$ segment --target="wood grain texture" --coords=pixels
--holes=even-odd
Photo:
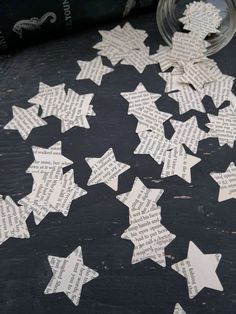
[[[174,114],[178,120],[178,105],[164,94],[164,83],[158,75],[159,67],[155,65],[148,66],[143,74],[139,74],[132,66],[117,65],[114,72],[104,76],[101,87],[88,80],[80,81],[75,80],[78,71],[77,60],[90,60],[96,56],[96,51],[91,47],[101,39],[96,28],[75,35],[36,46],[0,58],[0,194],[9,195],[16,201],[30,193],[32,186],[32,176],[24,173],[33,160],[31,145],[48,147],[61,139],[63,146],[63,154],[75,163],[68,168],[73,168],[75,173],[75,182],[88,191],[87,195],[73,202],[69,215],[65,217],[59,214],[49,214],[39,226],[34,225],[32,214],[28,220],[31,238],[25,240],[11,239],[0,246],[0,314],[52,314],[56,313],[81,314],[173,314],[174,304],[179,301],[188,314],[206,313],[231,314],[236,313],[236,217],[235,200],[217,203],[218,186],[208,174],[213,171],[225,171],[229,163],[236,160],[235,150],[225,146],[220,148],[216,139],[205,140],[200,143],[197,156],[203,159],[192,171],[192,184],[188,184],[177,176],[160,180],[162,166],[158,166],[150,156],[132,154],[140,140],[135,132],[137,121],[133,116],[127,116],[127,102],[120,96],[120,92],[133,91],[140,81],[149,91],[163,94],[162,98],[158,102],[158,108]],[[122,240],[120,236],[128,225],[128,209],[115,198],[116,195],[130,190],[136,175],[150,188],[164,188],[165,192],[161,199],[163,224],[178,237],[166,249],[167,265],[165,269],[149,260],[131,266],[133,244],[129,241]],[[15,105],[26,108],[30,105],[26,101],[37,93],[39,81],[52,85],[66,82],[66,89],[71,88],[80,93],[95,93],[93,103],[96,117],[89,117],[90,129],[74,128],[62,135],[60,131],[60,121],[52,117],[46,119],[48,126],[34,129],[27,141],[23,141],[17,131],[3,130],[3,126],[12,118],[11,106]],[[75,307],[64,294],[43,295],[44,290],[52,274],[47,259],[48,255],[66,256],[79,245],[83,248],[84,264],[100,273],[100,277],[84,286],[79,306]],[[191,239],[205,253],[223,253],[217,272],[224,288],[223,292],[205,289],[192,300],[188,299],[186,280],[170,268],[172,264],[186,257],[188,244]],[[117,193],[103,184],[87,187],[86,183],[91,171],[85,161],[85,157],[101,156],[109,147],[113,147],[117,160],[131,165],[131,169],[119,177],[119,189]],[[150,35],[146,43],[150,46],[153,54],[162,41],[157,31],[154,13],[129,19],[133,26],[147,31]],[[236,76],[236,37],[229,45],[214,57],[225,74]],[[204,130],[207,119],[205,114],[197,113],[199,124]],[[204,102],[208,112],[216,112],[212,103],[207,97]],[[171,135],[173,131],[168,121],[165,125],[167,137]],[[195,112],[190,112],[182,116],[182,121],[192,116]],[[104,59],[104,64],[110,66],[109,61]],[[115,25],[106,25],[107,30]]]

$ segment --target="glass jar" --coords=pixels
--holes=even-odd
[[[205,0],[206,3],[211,3],[219,9],[222,20],[221,24],[219,28],[219,33],[209,34],[206,39],[210,44],[207,50],[207,55],[211,55],[222,49],[223,47],[227,45],[234,35],[236,31],[236,0]],[[191,3],[194,1],[184,0],[159,0],[159,2],[156,15],[158,28],[163,38],[168,45],[171,45],[172,37],[174,33],[178,31],[182,31],[187,32],[183,28],[183,24],[179,20],[182,16],[187,4]]]

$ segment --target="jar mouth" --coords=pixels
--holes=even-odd
[[[182,15],[177,16],[177,6],[180,6],[179,1],[171,0],[159,0],[157,8],[156,15],[157,25],[160,33],[165,42],[170,46],[172,45],[172,38],[174,33],[183,31],[183,25],[178,20]],[[228,44],[234,35],[236,31],[236,5],[234,1],[230,0],[224,0],[226,11],[222,11],[223,14],[227,14],[227,19],[223,19],[222,23],[219,29],[219,33],[213,35],[206,39],[210,44],[207,50],[206,55],[208,56],[214,54],[219,51]],[[182,5],[180,9],[184,10],[186,4],[186,0],[184,5]]]

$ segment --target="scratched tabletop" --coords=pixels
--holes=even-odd
[[[203,160],[192,169],[192,185],[176,176],[160,179],[160,175],[163,165],[159,165],[148,155],[138,155],[132,154],[140,141],[135,131],[137,123],[136,117],[127,114],[128,104],[119,94],[125,91],[133,91],[141,81],[148,91],[163,94],[158,103],[158,108],[174,114],[174,118],[183,121],[194,115],[197,116],[200,129],[207,130],[205,125],[208,121],[206,114],[191,111],[180,117],[178,113],[178,104],[164,94],[165,82],[157,75],[160,70],[158,65],[148,65],[142,75],[132,66],[117,65],[112,73],[104,76],[101,86],[96,85],[90,80],[75,81],[79,69],[76,60],[92,60],[96,55],[96,50],[92,48],[101,39],[97,27],[74,35],[38,45],[0,57],[0,194],[11,196],[16,202],[32,191],[32,175],[25,172],[33,161],[32,146],[49,147],[58,141],[62,141],[62,153],[74,162],[69,168],[74,170],[76,183],[89,192],[85,196],[73,201],[69,214],[66,218],[60,214],[51,213],[36,227],[32,214],[27,221],[30,233],[30,239],[9,239],[0,246],[0,314],[52,314],[56,313],[71,314],[173,314],[175,303],[179,302],[188,314],[203,313],[232,314],[236,312],[236,201],[232,199],[219,203],[218,198],[219,187],[209,174],[211,171],[224,172],[231,161],[236,161],[235,149],[226,146],[220,147],[216,138],[207,139],[200,142],[197,156]],[[116,195],[129,191],[135,177],[139,177],[148,188],[161,188],[165,191],[159,202],[162,209],[162,224],[177,237],[166,249],[167,268],[163,268],[150,260],[131,265],[133,246],[131,241],[123,240],[120,236],[128,226],[128,208],[116,199]],[[60,120],[54,117],[46,118],[48,125],[34,130],[25,142],[17,131],[3,130],[3,126],[12,118],[12,106],[29,107],[27,100],[37,94],[40,81],[53,86],[62,83],[66,83],[66,89],[71,88],[80,94],[95,93],[92,103],[97,116],[89,117],[90,129],[75,127],[62,134],[60,130]],[[51,269],[47,259],[48,255],[67,257],[78,245],[82,245],[84,264],[100,273],[98,279],[90,282],[83,286],[80,303],[77,308],[63,293],[48,295],[42,294],[52,275]],[[222,258],[217,269],[217,273],[224,288],[223,292],[212,290],[205,288],[191,301],[188,296],[186,279],[170,268],[172,264],[186,258],[189,241],[193,241],[204,253],[222,253]],[[104,184],[86,186],[91,171],[84,157],[100,156],[112,146],[118,160],[132,167],[119,177],[119,190],[115,192]],[[153,54],[162,41],[156,27],[155,14],[148,14],[128,19],[134,27],[146,30],[149,36],[145,43],[151,48]],[[236,76],[236,37],[228,46],[213,56],[224,74]],[[216,114],[216,110],[211,100],[205,97],[204,104],[208,113]],[[166,135],[169,139],[174,132],[169,121],[165,125]],[[100,27],[104,29],[111,29],[116,24],[111,24]],[[104,64],[111,66],[108,60],[103,58]]]

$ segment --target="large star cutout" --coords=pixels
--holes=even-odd
[[[98,85],[101,85],[103,75],[107,74],[115,70],[111,68],[104,65],[103,65],[101,56],[99,56],[90,61],[82,61],[78,60],[77,62],[79,66],[81,69],[80,73],[77,75],[76,80],[86,79],[90,79],[91,80]]]
[[[183,114],[187,112],[192,109],[197,111],[204,112],[205,114],[206,111],[203,105],[201,99],[202,101],[203,96],[189,86],[184,86],[181,90],[177,92],[171,93],[168,96],[175,100],[175,101],[179,103],[179,114]]]
[[[171,150],[167,151],[163,159],[164,164],[161,175],[162,178],[171,176],[176,175],[180,177],[189,183],[191,183],[191,168],[201,161],[201,159],[197,157],[190,155],[186,153],[184,148],[181,144]]]
[[[217,267],[221,258],[221,254],[203,254],[199,248],[191,241],[189,243],[188,254],[187,258],[173,265],[172,264],[172,268],[187,279],[188,289],[190,299],[194,298],[204,287],[221,291],[223,291],[223,288],[219,279],[216,273]]]
[[[232,161],[226,171],[222,173],[218,173],[214,172],[210,173],[211,177],[215,180],[220,187],[218,199],[219,202],[234,198],[235,200],[236,198],[236,169],[235,165]]]
[[[146,131],[138,134],[141,141],[139,145],[137,147],[134,152],[134,154],[148,154],[159,164],[161,164],[165,155],[166,151],[171,148],[170,141],[166,139],[163,132],[154,132]]]
[[[28,238],[30,237],[26,222],[23,216],[23,212],[20,207],[17,206],[12,199],[8,196],[3,200],[2,196],[0,194],[0,245],[8,239],[11,238]]]
[[[121,62],[121,64],[126,65],[131,65],[135,67],[139,73],[143,73],[143,72],[147,65],[150,65],[155,63],[155,61],[149,54],[149,48],[147,47],[144,48],[139,50],[138,49],[134,50],[132,50],[125,56]]]
[[[50,86],[41,82],[40,81],[39,88],[39,92],[37,95],[27,101],[30,103],[36,104],[41,106],[43,111],[41,117],[47,117],[53,115],[59,118],[60,118],[60,113],[64,111],[63,110],[64,102],[66,98],[65,87],[65,83],[54,86]]]
[[[38,114],[39,107],[36,105],[26,109],[15,106],[12,107],[13,115],[13,119],[6,125],[5,125],[4,129],[13,130],[18,130],[23,139],[26,140],[33,129],[37,127],[43,126],[47,124],[44,120],[39,117]]]
[[[118,176],[130,168],[130,166],[126,164],[117,161],[116,159],[112,148],[110,148],[106,153],[99,158],[87,158],[85,159],[88,164],[92,170],[92,173],[88,181],[87,185],[92,185],[100,183],[104,183],[106,184],[114,190],[117,191],[118,189]]]
[[[61,141],[59,141],[47,149],[35,146],[32,147],[33,152],[35,160],[27,170],[26,173],[46,172],[50,171],[52,168],[56,167],[60,167],[62,168],[71,165],[73,162],[61,154]]]
[[[186,313],[179,303],[176,303],[175,308],[173,314],[186,314]]]
[[[48,259],[50,265],[53,273],[53,275],[44,292],[44,294],[51,294],[55,293],[64,292],[71,301],[77,306],[79,303],[82,289],[83,285],[94,279],[100,275],[97,272],[84,265],[81,247],[79,246],[68,256],[66,258],[54,256],[49,256]]]
[[[199,141],[200,141],[209,137],[209,134],[205,132],[198,128],[197,118],[194,116],[184,122],[179,121],[175,120],[171,120],[172,125],[175,131],[175,132],[170,141],[171,147],[175,147],[175,146],[180,144],[184,144],[195,154],[197,153],[198,145]]]
[[[67,93],[67,96],[65,100],[63,114],[62,112],[61,118],[62,116],[62,132],[64,132],[75,126],[83,127],[86,128],[90,128],[86,115],[94,116],[95,114],[93,110],[93,106],[91,105],[90,104],[94,94],[88,94],[80,95],[71,89],[69,89]]]
[[[163,189],[151,189],[147,188],[139,178],[135,178],[131,191],[119,195],[115,197],[129,208],[129,221],[130,223],[140,215],[147,212],[153,208],[162,195],[164,191]]]
[[[222,146],[226,144],[233,148],[235,140],[236,140],[236,116],[232,109],[228,107],[225,108],[221,110],[220,109],[218,116],[213,115],[209,114],[208,117],[210,121],[206,126],[210,129],[209,133],[209,137],[217,137],[219,141],[220,146]]]
[[[132,259],[132,264],[140,262],[149,258],[163,267],[167,266],[166,265],[165,254],[165,247],[173,241],[176,235],[170,233],[161,223],[160,208],[154,206],[151,210],[144,214],[137,216],[137,219],[132,222],[129,228],[125,230],[121,237],[127,240],[131,240],[135,246]]]

